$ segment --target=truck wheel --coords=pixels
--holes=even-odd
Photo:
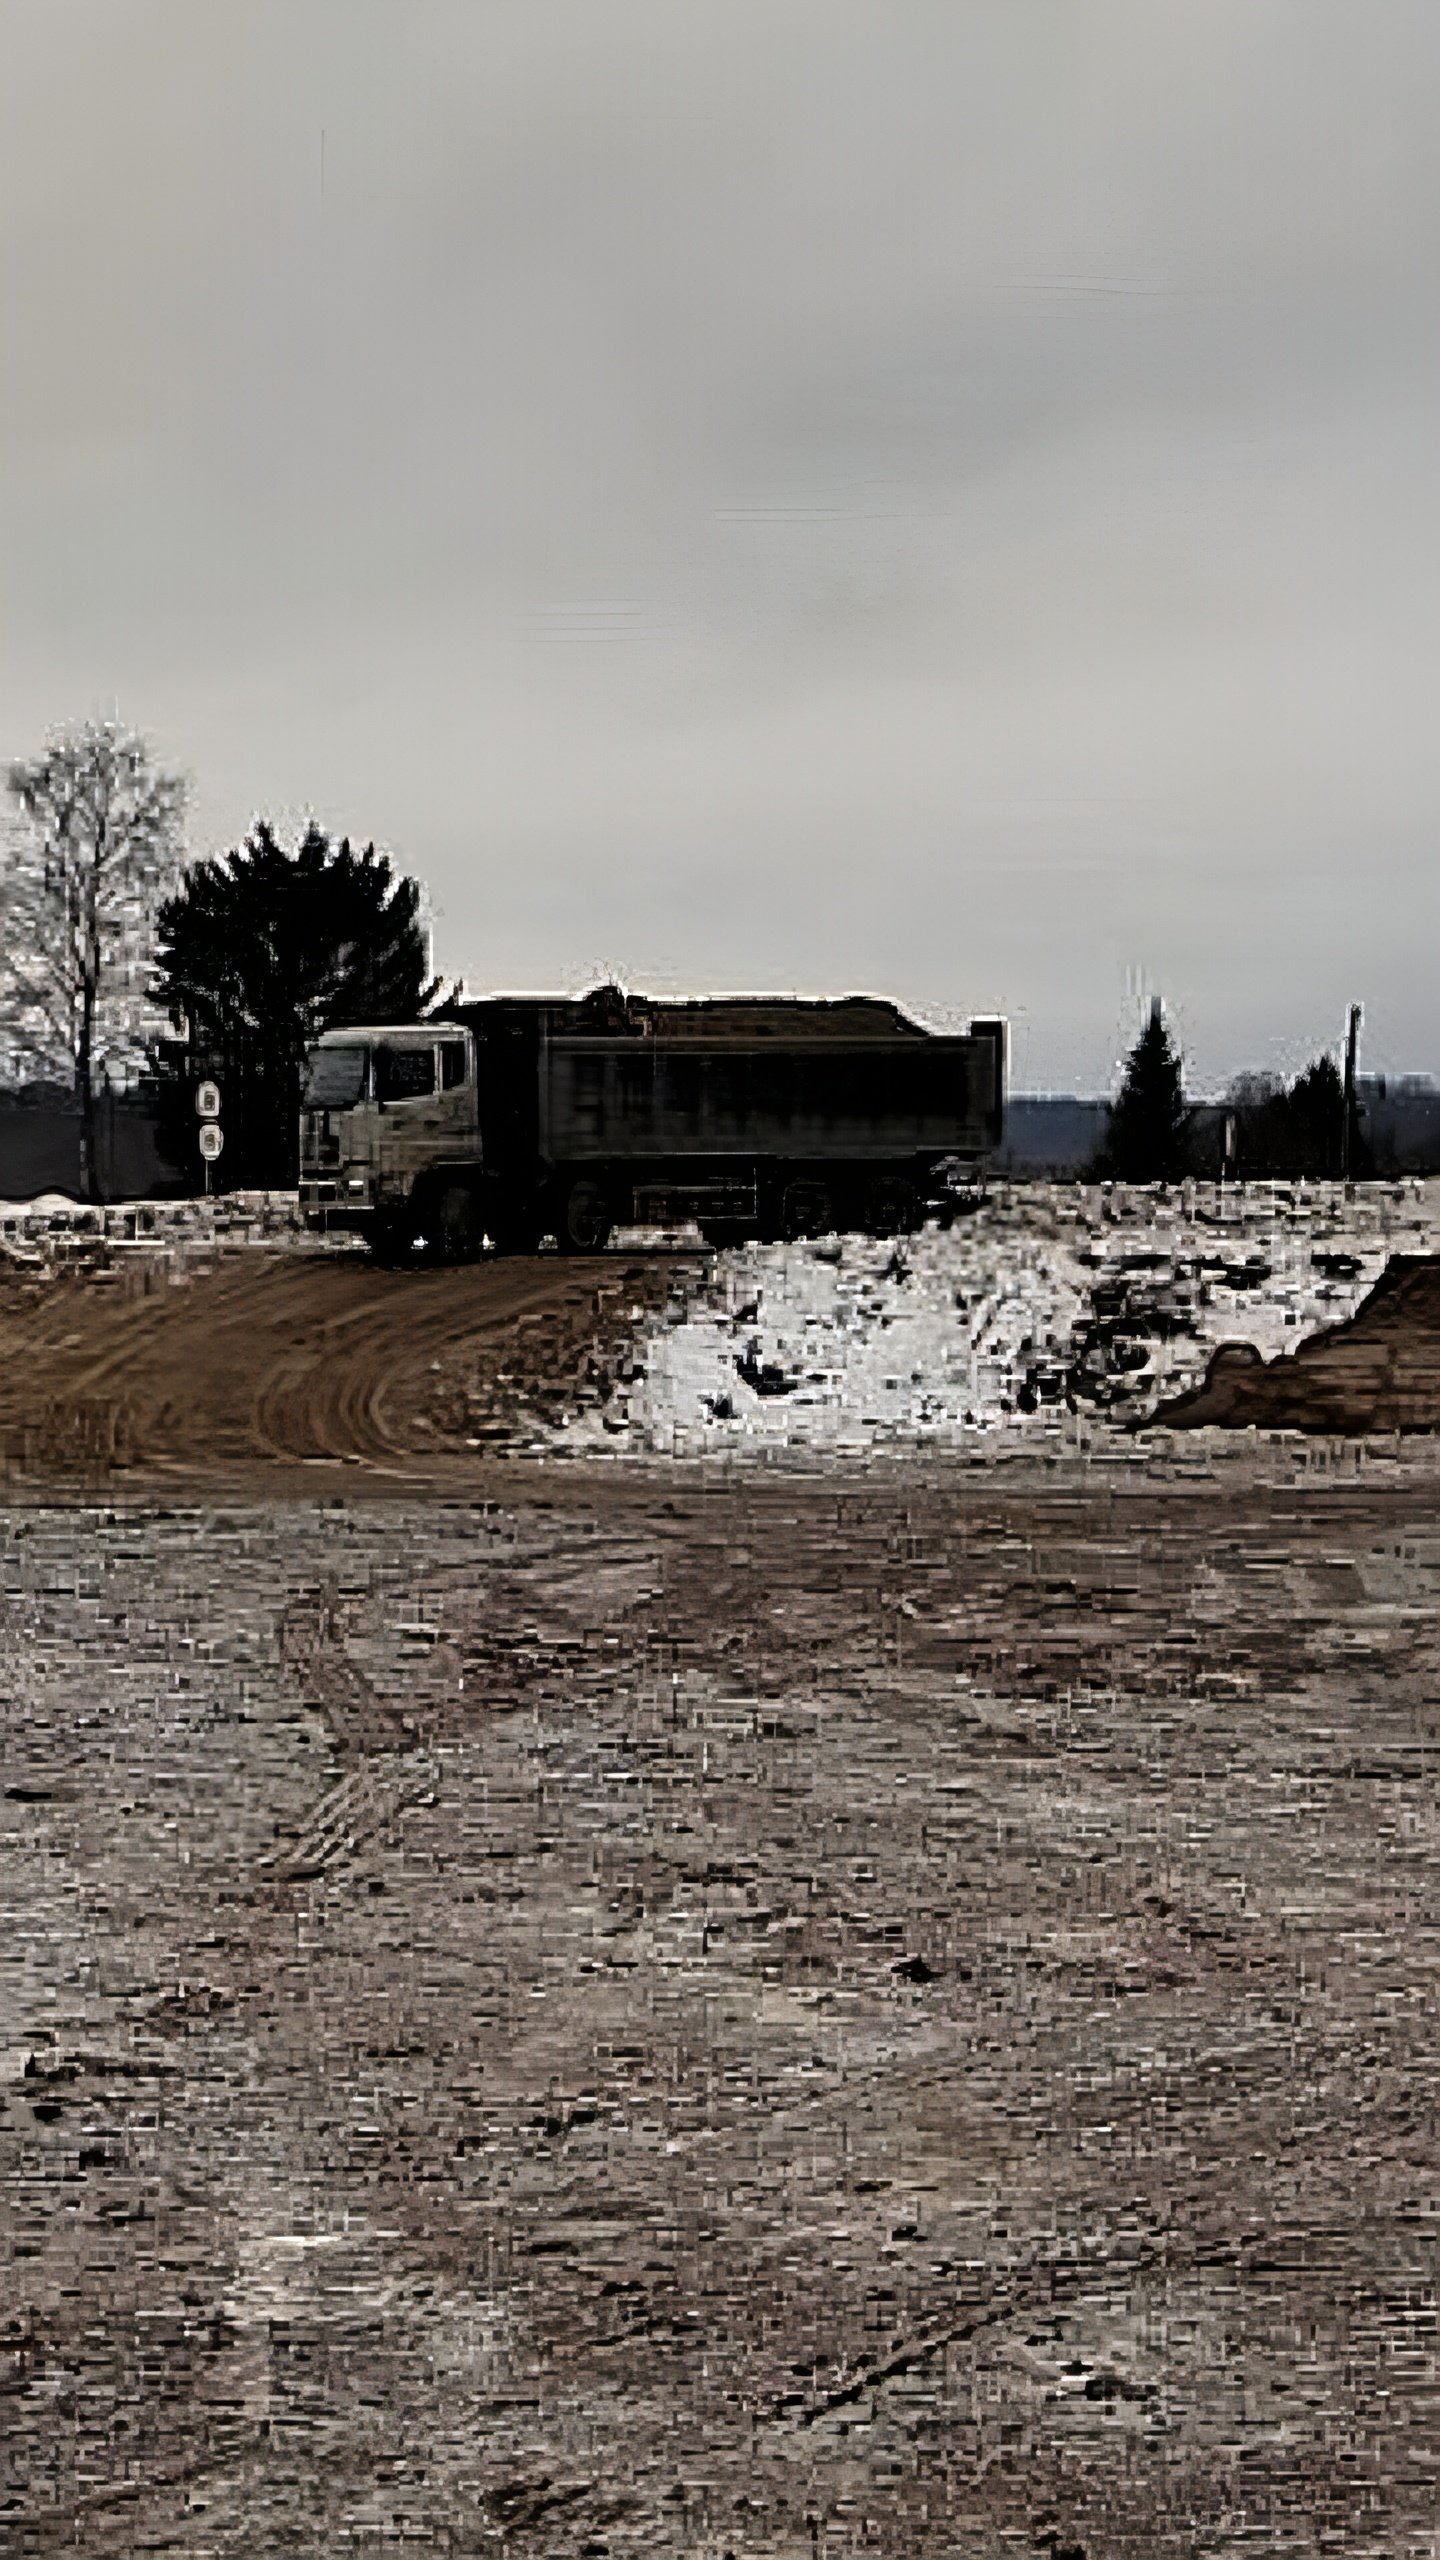
[[[606,1197],[599,1183],[589,1178],[580,1178],[572,1183],[565,1198],[557,1240],[563,1252],[579,1254],[601,1253],[608,1242],[612,1221]]]
[[[431,1217],[436,1258],[445,1263],[462,1263],[475,1259],[480,1247],[480,1225],[478,1207],[473,1190],[465,1184],[452,1184],[445,1189]]]
[[[389,1215],[376,1217],[368,1234],[372,1259],[383,1269],[407,1268],[414,1259],[414,1235],[409,1221]]]
[[[878,1177],[871,1183],[865,1196],[864,1211],[866,1232],[877,1237],[888,1237],[913,1232],[918,1223],[919,1201],[913,1183],[905,1176],[893,1174]]]
[[[831,1232],[836,1224],[830,1191],[824,1182],[804,1178],[788,1184],[784,1196],[782,1215],[782,1230],[787,1241],[821,1236]]]

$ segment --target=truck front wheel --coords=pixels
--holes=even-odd
[[[438,1259],[448,1264],[472,1261],[480,1251],[481,1231],[478,1204],[473,1190],[466,1184],[452,1184],[445,1189],[432,1216],[434,1229],[434,1247]]]
[[[406,1267],[414,1260],[414,1237],[413,1222],[405,1217],[398,1217],[391,1213],[377,1214],[369,1232],[369,1241],[372,1258],[383,1269],[397,1269]]]

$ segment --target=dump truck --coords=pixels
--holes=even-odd
[[[301,1209],[311,1226],[358,1230],[383,1262],[466,1260],[484,1249],[531,1252],[551,1237],[563,1252],[600,1252],[614,1227],[697,1223],[713,1245],[850,1230],[898,1234],[945,1206],[975,1177],[1002,1134],[1005,1026],[977,1019],[964,1034],[933,1034],[880,998],[657,1001],[607,986],[578,999],[497,998],[446,1006],[442,1017],[417,1024],[330,1029],[309,1053],[301,1123]]]

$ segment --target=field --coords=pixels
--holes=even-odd
[[[707,1282],[684,1254],[396,1276],[270,1247],[189,1261],[0,1275],[0,1860],[8,1925],[0,1951],[0,2542],[22,2554],[391,2551],[813,2560],[816,2554],[1432,2553],[1438,2546],[1435,2217],[1440,1533],[1433,1440],[1003,1436],[983,1465],[942,1449],[605,1459],[566,1427]]]

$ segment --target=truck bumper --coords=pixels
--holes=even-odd
[[[302,1180],[299,1187],[299,1203],[303,1223],[315,1233],[346,1232],[366,1233],[374,1222],[375,1208],[369,1185],[357,1189],[347,1183],[320,1178]]]

